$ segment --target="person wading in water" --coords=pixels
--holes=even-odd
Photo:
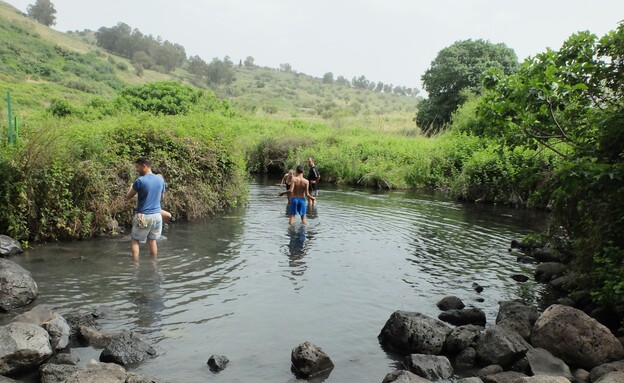
[[[309,193],[309,181],[303,177],[304,171],[302,166],[298,166],[296,170],[296,175],[292,178],[290,192],[291,197],[290,206],[290,216],[289,223],[291,226],[294,222],[296,215],[300,215],[303,224],[306,224],[306,197],[313,202],[316,198]]]
[[[315,165],[314,160],[311,156],[308,160],[309,169],[308,178],[310,185],[310,192],[311,196],[316,197],[313,199],[308,198],[310,205],[314,206],[316,199],[314,199],[318,196],[318,182],[320,181],[321,177],[319,172]]]
[[[139,255],[139,243],[143,243],[147,242],[150,252],[153,257],[157,257],[157,245],[156,241],[161,237],[162,230],[161,201],[164,199],[165,187],[164,179],[153,174],[151,162],[148,158],[142,157],[135,162],[135,168],[139,176],[127,192],[127,199],[130,199],[137,195],[138,199],[136,214],[134,218],[131,236],[132,240],[131,250],[133,258],[138,259]]]

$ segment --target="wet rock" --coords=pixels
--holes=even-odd
[[[334,365],[328,355],[319,347],[309,342],[306,342],[294,348],[291,353],[291,361],[294,368],[298,375],[302,377],[310,377],[333,369]]]
[[[47,361],[47,363],[54,364],[68,365],[72,365],[74,366],[78,364],[80,360],[81,359],[77,356],[72,354],[66,353],[60,353],[55,355]]]
[[[490,365],[481,369],[476,372],[477,377],[482,378],[486,376],[493,375],[504,371],[503,367],[499,365]]]
[[[565,272],[567,268],[565,264],[554,262],[544,262],[537,265],[535,272],[535,277],[536,281],[543,283],[547,283],[556,278],[562,276]]]
[[[227,357],[219,355],[212,355],[209,359],[207,363],[209,366],[211,371],[216,372],[217,372],[221,371],[225,369],[229,362],[229,360]]]
[[[472,325],[465,325],[467,326],[462,326],[452,329],[445,339],[443,351],[447,354],[454,355],[473,345],[481,331],[479,327]]]
[[[454,365],[459,369],[464,369],[473,368],[476,363],[476,350],[472,347],[468,347],[460,352],[454,359]]]
[[[90,328],[95,329],[99,328],[95,318],[91,312],[86,312],[78,312],[68,313],[64,315],[64,317],[70,327],[70,341],[77,341],[79,337],[80,333],[80,327],[84,326]]]
[[[534,258],[529,256],[523,255],[525,256],[521,256],[517,257],[517,262],[521,263],[522,264],[533,264],[537,263],[537,260]]]
[[[562,262],[562,258],[557,251],[548,247],[543,248],[539,248],[532,252],[532,256],[536,258],[539,262]]]
[[[40,369],[41,379],[41,383],[125,383],[127,378],[125,369],[117,364],[92,362],[85,366],[77,366],[50,364],[46,364]]]
[[[593,383],[620,383],[624,382],[624,372],[618,371],[614,372],[612,372],[605,375]]]
[[[564,377],[556,376],[536,375],[538,376],[524,377],[519,379],[514,383],[571,383],[571,381]]]
[[[521,337],[527,341],[529,341],[532,327],[528,322],[524,321],[516,320],[508,318],[499,322],[497,325],[508,330],[518,333]]]
[[[382,383],[431,383],[431,381],[414,374],[411,372],[404,370],[397,370],[387,374],[385,378],[383,379]]]
[[[484,289],[483,287],[478,284],[479,283],[474,282],[472,285],[473,291],[474,289],[477,293],[481,293]]]
[[[164,381],[151,377],[142,375],[138,375],[133,373],[129,373],[126,375],[126,379],[125,383],[165,383]]]
[[[379,334],[378,339],[383,346],[392,351],[405,354],[417,353],[437,355],[441,353],[447,336],[452,329],[440,321],[416,312],[396,311],[390,317]]]
[[[459,310],[464,308],[465,306],[461,299],[455,296],[447,296],[438,302],[436,305],[440,310],[445,311],[453,309]]]
[[[544,348],[568,364],[580,367],[588,370],[602,364],[621,359],[624,355],[624,348],[617,338],[604,326],[580,310],[560,305],[552,305],[544,311],[534,325],[531,336],[531,342],[535,347]]]
[[[506,367],[523,357],[531,347],[519,334],[496,325],[489,328],[478,337],[476,345],[477,357],[480,362],[485,365],[496,364]]]
[[[515,239],[511,241],[511,245],[510,246],[512,249],[527,250],[531,248],[530,246],[524,243],[520,240],[517,240]]]
[[[525,356],[512,364],[509,370],[518,372],[522,373],[526,375],[530,375],[531,373],[530,365],[527,357]]]
[[[578,369],[574,371],[573,375],[574,379],[572,382],[575,383],[586,383],[590,382],[590,374],[591,373],[586,370],[582,369]]]
[[[573,381],[573,377],[567,364],[562,360],[554,356],[546,350],[541,348],[535,348],[528,351],[526,355],[531,371],[533,375],[556,376],[561,376]]]
[[[135,332],[122,332],[111,340],[101,353],[100,357],[100,361],[110,363],[110,362],[124,365],[138,363],[148,358],[156,356],[156,351],[146,340],[143,336]]]
[[[32,278],[29,272],[15,263],[5,259],[0,258],[0,311],[8,312],[27,305],[35,299],[38,293],[38,288],[36,283]]]
[[[101,332],[93,328],[86,326],[81,326],[79,330],[79,336],[82,341],[86,344],[95,348],[103,348],[107,347],[114,338],[115,338],[122,334],[119,332]]]
[[[624,372],[624,361],[615,361],[617,362],[606,363],[596,367],[591,370],[590,377],[590,381],[594,382],[598,380],[603,376],[611,372],[618,371]]]
[[[470,378],[465,378],[457,380],[455,383],[483,383],[482,379],[481,379],[477,377],[468,377]]]
[[[0,257],[12,256],[13,255],[21,254],[23,251],[20,243],[12,238],[5,235],[0,235]]]
[[[528,276],[521,274],[514,274],[510,276],[512,279],[518,282],[526,282],[530,279]]]
[[[66,348],[69,342],[70,328],[63,316],[44,306],[37,306],[29,311],[14,317],[13,322],[23,322],[38,325],[48,332],[52,349],[57,351]]]
[[[453,368],[449,360],[443,356],[439,356],[420,354],[412,354],[407,356],[404,362],[405,366],[412,372],[420,376],[433,381],[450,378],[453,374]]]
[[[470,308],[468,309],[454,310],[450,310],[443,312],[439,314],[438,319],[456,326],[468,325],[470,324],[484,327],[486,323],[486,316],[484,312],[480,309],[476,308]]]
[[[8,375],[31,369],[36,368],[50,356],[52,355],[52,349],[50,345],[48,333],[38,325],[28,323],[14,322],[0,328],[0,375]]]
[[[515,383],[521,378],[522,378],[527,376],[519,372],[511,371],[503,371],[505,372],[500,372],[496,374],[486,376],[482,378],[484,383]]]
[[[575,301],[570,298],[566,297],[562,297],[562,298],[557,299],[557,303],[561,305],[573,307],[575,307],[576,304]]]
[[[575,275],[565,275],[552,279],[548,284],[554,289],[561,292],[571,291],[577,283]]]

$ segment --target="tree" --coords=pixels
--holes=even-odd
[[[358,89],[367,89],[369,85],[370,81],[363,75],[359,77],[354,76],[351,82],[352,86]]]
[[[336,84],[344,86],[351,86],[350,82],[344,76],[340,75],[336,78],[335,82]]]
[[[254,58],[251,56],[247,56],[243,64],[244,64],[244,66],[248,68],[252,68],[255,67],[254,62]]]
[[[28,5],[27,9],[27,13],[29,17],[46,26],[51,26],[56,24],[56,11],[53,4],[50,0],[37,0],[34,4]]]
[[[376,85],[375,89],[374,90],[374,91],[379,93],[383,91],[384,87],[384,86],[383,82],[379,81]]]
[[[202,58],[196,55],[189,58],[188,61],[188,72],[200,78],[204,77],[207,73],[208,65]]]
[[[210,64],[209,63],[206,69],[206,73],[207,79],[209,83],[216,86],[221,85],[229,85],[234,79],[234,73],[231,65],[224,59],[223,61],[218,58],[214,58]]]
[[[284,64],[280,64],[280,71],[286,72],[288,73],[292,72],[292,68],[291,64],[287,63],[282,63]]]
[[[429,95],[428,99],[421,102],[415,121],[425,133],[431,134],[440,130],[450,119],[451,115],[465,99],[461,91],[468,91],[475,94],[480,94],[483,73],[490,68],[497,68],[506,74],[514,73],[518,66],[518,60],[514,50],[501,43],[497,44],[482,40],[463,40],[441,50],[432,62],[430,67],[422,77],[423,86]]]
[[[135,67],[140,66],[142,70],[143,69],[151,69],[154,67],[154,63],[152,59],[143,51],[138,51],[133,55],[132,62]]]
[[[334,81],[334,76],[332,72],[326,72],[323,77],[322,82],[326,84],[332,84]]]

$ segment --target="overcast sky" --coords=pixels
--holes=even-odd
[[[148,34],[182,44],[189,55],[198,55],[207,60],[228,55],[236,62],[248,56],[254,56],[256,65],[276,67],[281,63],[290,63],[294,70],[319,77],[329,71],[349,78],[363,74],[370,80],[421,88],[420,78],[440,49],[462,39],[483,39],[506,44],[515,50],[520,59],[541,52],[547,47],[558,48],[569,35],[580,30],[589,30],[601,36],[616,27],[618,22],[624,19],[624,0],[522,0],[518,1],[494,0],[176,0],[111,0],[103,1],[81,0],[52,0],[57,10],[57,29],[61,31],[89,29],[96,30],[102,26],[111,26],[121,21]],[[22,11],[36,0],[7,0]]]

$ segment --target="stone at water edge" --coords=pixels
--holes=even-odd
[[[123,367],[113,363],[103,363],[91,362],[85,366],[78,366],[47,364],[43,365],[40,370],[41,378],[41,383],[125,383],[127,378],[126,371]]]
[[[2,376],[0,374],[0,383],[23,383],[16,380],[12,379],[8,377]]]
[[[598,380],[603,376],[611,372],[619,371],[624,372],[624,359],[623,361],[619,361],[603,364],[594,368],[590,372],[590,379],[593,383]]]
[[[403,311],[394,311],[379,334],[378,338],[382,346],[399,353],[408,354],[416,353],[437,355],[441,354],[446,337],[450,333],[451,328],[442,322],[420,313]]]
[[[497,364],[506,367],[510,365],[524,356],[528,350],[532,348],[518,333],[508,330],[497,325],[489,328],[481,334],[477,340],[476,347],[478,361],[486,365],[493,364]]]
[[[17,308],[25,306],[34,300],[38,294],[38,288],[36,283],[29,272],[17,264],[6,259],[0,258],[0,312],[4,311],[9,312]]]
[[[0,257],[5,257],[19,254],[24,253],[20,243],[12,238],[5,235],[0,235]]]
[[[40,305],[35,307],[29,311],[16,316],[13,320],[13,322],[19,322],[30,323],[38,325],[47,331],[50,337],[50,344],[53,350],[57,351],[66,348],[69,342],[70,328],[64,317],[49,308]]]
[[[409,371],[403,370],[397,370],[387,374],[385,378],[383,379],[382,383],[432,383],[431,381],[425,378],[419,376]]]
[[[612,372],[605,375],[600,378],[600,379],[592,383],[620,383],[624,382],[624,372],[618,371],[614,372]]]
[[[224,370],[227,366],[230,360],[226,357],[221,355],[213,355],[208,359],[207,363],[209,366],[210,370],[214,372],[218,372]]]
[[[309,342],[305,342],[294,348],[291,353],[291,359],[292,365],[299,376],[308,377],[316,375],[333,369],[334,365],[328,355],[319,347]]]
[[[528,281],[530,279],[528,276],[521,274],[514,274],[510,276],[512,277],[511,278],[516,281],[519,282],[523,283]]]
[[[412,372],[422,377],[435,381],[450,378],[453,374],[453,368],[449,360],[443,356],[439,356],[420,354],[411,354],[405,358],[404,365]]]
[[[110,362],[122,365],[132,364],[140,362],[148,358],[156,356],[156,351],[146,340],[142,335],[134,332],[122,332],[111,340],[102,352],[100,356],[100,362]]]
[[[68,353],[60,353],[55,355],[46,362],[52,364],[70,365],[75,366],[79,364],[80,358],[76,355],[75,355]]]
[[[541,348],[535,348],[528,351],[526,355],[531,371],[533,375],[558,376],[562,376],[571,381],[573,377],[569,368],[564,361],[554,356],[546,350]]]
[[[461,326],[452,329],[445,339],[443,350],[445,354],[455,355],[467,348],[474,345],[476,339],[481,331],[479,327],[472,325],[467,325]]]
[[[519,372],[509,371],[503,371],[505,372],[500,372],[496,374],[486,376],[482,378],[484,383],[515,383],[521,378],[526,377],[527,376]]]
[[[537,265],[535,272],[535,280],[542,283],[547,283],[556,278],[561,276],[566,272],[567,266],[561,263],[553,262],[544,262]]]
[[[459,353],[454,359],[454,366],[459,369],[464,369],[473,368],[476,363],[476,350],[472,347],[468,347]]]
[[[443,312],[439,314],[438,319],[456,326],[468,325],[470,324],[479,326],[484,327],[486,323],[486,316],[482,309],[474,308],[467,308],[469,309],[454,310],[450,310]]]
[[[576,383],[589,383],[590,381],[590,374],[591,373],[586,370],[582,369],[578,369],[574,371],[573,375],[574,379],[573,382]]]
[[[527,377],[523,377],[518,379],[513,383],[571,383],[572,381],[564,377],[558,376],[537,375],[535,376]]]
[[[518,300],[514,300],[510,301],[503,301],[499,303],[499,311],[497,315],[496,324],[502,327],[519,333],[525,340],[529,340],[532,328],[539,315],[537,309],[531,306],[529,306]]]
[[[436,303],[436,305],[440,310],[445,311],[453,309],[463,309],[465,306],[461,299],[455,296],[447,296]]]
[[[568,364],[590,370],[595,367],[624,357],[624,348],[617,338],[604,326],[580,310],[566,306],[558,305],[552,305],[544,311],[534,325],[531,336],[531,342],[534,347],[544,348]]]
[[[467,378],[464,378],[456,381],[455,383],[483,383],[483,382],[480,378],[476,377],[471,377]]]
[[[48,333],[38,325],[28,323],[14,322],[0,328],[0,375],[15,374],[23,371],[35,369],[44,361],[52,355],[52,349],[50,345]]]
[[[496,374],[504,371],[503,367],[499,365],[493,364],[495,365],[490,365],[485,367],[481,369],[476,372],[477,377],[483,378],[483,377]]]

